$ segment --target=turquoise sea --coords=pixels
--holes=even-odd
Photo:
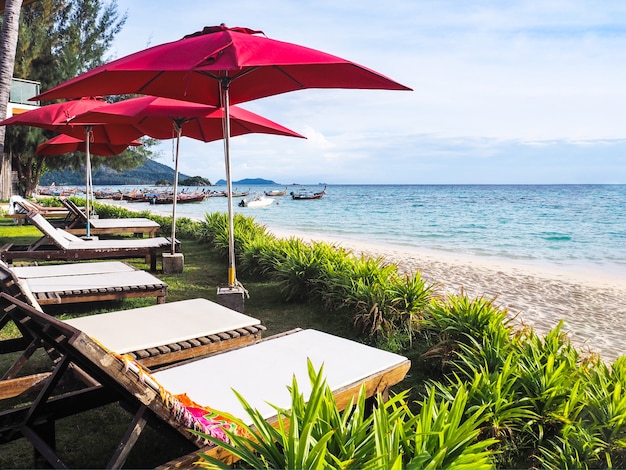
[[[275,198],[275,204],[266,208],[244,208],[236,205],[241,198],[234,199],[234,210],[251,216],[271,229],[391,245],[485,257],[496,257],[533,263],[557,265],[589,265],[626,278],[626,185],[328,185],[324,199],[297,201],[288,196]],[[177,215],[201,219],[206,212],[227,211],[226,198],[216,197],[201,202],[177,205]],[[131,203],[127,207],[167,214],[171,213],[171,205],[153,205],[146,203]],[[265,190],[285,188],[280,186],[252,186],[236,188],[241,191],[261,192]],[[312,185],[305,188],[311,191],[320,191],[322,186]],[[286,190],[298,192],[299,187],[289,185]],[[212,190],[225,189],[216,185]],[[197,189],[189,187],[188,192]]]

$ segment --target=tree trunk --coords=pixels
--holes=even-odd
[[[0,118],[4,120],[7,116],[7,110],[14,67],[18,36],[20,11],[23,0],[6,0],[3,25],[0,37]],[[0,156],[2,160],[0,167],[0,199],[7,200],[11,195],[11,159],[9,155],[5,155],[4,150],[4,143],[6,126],[0,126]]]

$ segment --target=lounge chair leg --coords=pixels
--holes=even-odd
[[[54,468],[68,468],[60,459],[56,452],[56,434],[54,421],[46,421],[33,428],[26,426],[22,426],[21,432],[31,443],[33,447],[34,468],[50,468],[51,465]]]
[[[157,257],[156,253],[152,253],[154,254],[147,255],[146,258],[146,263],[150,263],[150,271],[152,272],[156,272],[157,266]]]
[[[145,405],[141,405],[135,414],[133,420],[127,430],[116,451],[113,455],[106,468],[114,469],[121,468],[124,464],[130,452],[137,441],[141,433],[147,424],[147,420],[145,416],[147,409]]]
[[[41,345],[40,340],[34,339],[29,345],[23,352],[20,356],[13,364],[5,373],[0,379],[1,380],[5,380],[14,378],[24,365],[36,351]]]

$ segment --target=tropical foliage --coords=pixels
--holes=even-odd
[[[425,469],[430,468],[485,469],[494,468],[492,457],[495,451],[489,448],[496,443],[495,439],[479,439],[481,426],[488,416],[482,408],[467,410],[467,393],[461,390],[452,401],[438,400],[433,391],[422,401],[419,414],[414,414],[406,403],[407,392],[399,393],[385,402],[379,395],[372,410],[368,408],[363,388],[355,402],[343,410],[337,408],[331,390],[323,379],[323,368],[316,372],[309,362],[311,393],[306,397],[302,394],[295,379],[290,388],[292,401],[290,410],[277,408],[278,420],[275,427],[270,424],[239,395],[239,399],[248,414],[252,426],[241,420],[236,420],[243,433],[226,432],[230,440],[229,444],[203,434],[207,439],[230,452],[244,463],[246,468],[301,469],[325,468],[358,469]],[[199,466],[206,468],[230,468],[218,460],[203,454]]]
[[[560,323],[543,337],[528,327],[515,327],[507,311],[496,306],[493,299],[470,298],[464,294],[440,296],[436,287],[422,280],[419,274],[405,276],[383,260],[359,256],[331,244],[304,241],[298,238],[278,239],[253,220],[239,215],[235,219],[235,240],[240,269],[244,275],[264,276],[279,282],[286,300],[317,302],[330,318],[356,326],[362,340],[412,357],[410,376],[419,377],[411,390],[401,391],[387,402],[378,401],[372,410],[366,413],[363,395],[344,411],[338,410],[323,380],[323,370],[310,372],[313,391],[307,402],[300,394],[297,383],[291,383],[292,409],[276,411],[286,420],[274,430],[251,409],[247,410],[253,426],[246,437],[232,436],[230,444],[218,443],[253,468],[498,468],[625,468],[626,460],[626,356],[607,366],[597,355],[581,353],[572,346]],[[208,214],[203,222],[178,221],[187,236],[203,240],[226,260],[226,215]],[[212,468],[222,465],[207,458],[202,465]]]
[[[40,0],[24,6],[21,11],[18,39],[13,76],[39,82],[44,90],[52,87],[106,61],[106,53],[125,22],[127,16],[118,14],[116,1],[90,0]],[[80,169],[84,164],[84,155],[77,153],[49,158],[35,155],[36,146],[56,134],[29,126],[7,126],[4,152],[11,156],[13,169],[17,171],[19,188],[22,194],[30,195],[37,185],[41,175],[45,169],[65,168]],[[149,148],[154,142],[148,140],[147,144],[114,158],[94,157],[92,163],[94,168],[104,165],[119,170],[138,166],[150,155]]]

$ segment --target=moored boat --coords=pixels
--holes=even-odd
[[[249,200],[244,198],[237,204],[241,207],[247,207],[254,208],[263,207],[267,207],[273,204],[275,202],[271,198],[261,195],[257,195]]]
[[[323,190],[319,192],[312,193],[308,192],[303,188],[297,193],[292,191],[290,194],[293,200],[310,200],[321,199],[326,193],[326,185]]]
[[[177,204],[200,202],[204,201],[206,194],[203,192],[197,192],[193,193],[178,193],[176,200]],[[151,204],[173,204],[174,198],[173,194],[168,195],[156,196],[149,200]]]
[[[276,197],[285,196],[287,193],[287,188],[283,189],[285,190],[276,190],[264,191],[265,196],[272,197]]]
[[[246,197],[250,194],[250,190],[243,192],[236,192],[236,188],[234,192],[233,190],[232,196],[233,198],[236,197]],[[227,195],[227,191],[225,191],[224,194],[225,198]]]

